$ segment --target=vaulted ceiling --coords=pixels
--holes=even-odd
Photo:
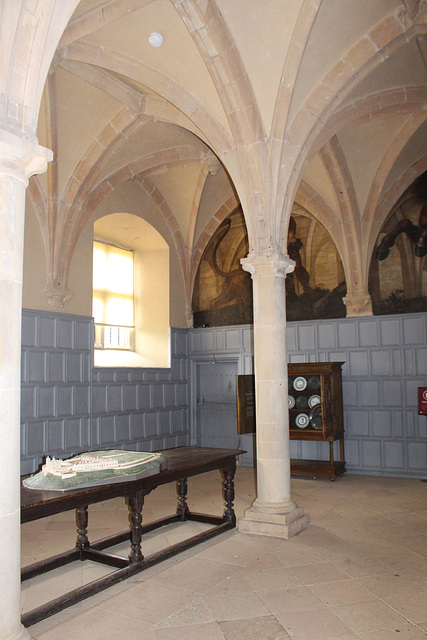
[[[339,248],[349,278],[363,272],[365,280],[375,238],[393,204],[412,181],[427,168],[426,149],[427,58],[426,3],[413,0],[317,0],[313,2],[289,0],[81,0],[62,36],[43,93],[38,129],[39,143],[54,150],[54,159],[45,175],[32,178],[29,193],[44,230],[51,279],[63,280],[80,232],[106,198],[120,191],[126,213],[126,185],[151,200],[158,213],[157,228],[179,254],[189,297],[201,253],[220,222],[241,200],[252,248],[262,248],[260,218],[265,216],[268,238],[285,239],[290,212],[289,203],[295,201],[324,224]],[[150,45],[150,34],[160,33],[164,42],[158,47]],[[359,247],[357,261],[351,255]]]

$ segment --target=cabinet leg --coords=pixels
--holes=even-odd
[[[329,442],[330,454],[330,464],[333,469],[333,475],[329,478],[331,482],[335,481],[335,462],[334,460],[333,441],[331,441]]]
[[[344,438],[341,438],[340,441],[340,461],[344,463],[345,461],[344,441]]]

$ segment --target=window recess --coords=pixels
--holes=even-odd
[[[94,241],[93,246],[93,314],[95,322],[95,349],[112,349],[133,351],[135,347],[134,332],[134,261],[133,252],[104,242]]]

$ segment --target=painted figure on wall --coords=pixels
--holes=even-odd
[[[422,312],[427,310],[427,230],[427,172],[423,173],[405,192],[393,208],[380,232],[370,269],[370,292],[372,299],[374,313],[378,315],[392,313]]]
[[[242,324],[249,324],[253,322],[252,298],[252,284],[251,275],[242,269],[240,259],[247,256],[249,248],[247,234],[242,211],[237,207],[219,227],[206,248],[196,278],[193,299],[194,326],[220,326]]]
[[[296,265],[294,271],[286,277],[286,309],[288,321],[298,321],[314,319],[345,317],[346,311],[345,306],[342,300],[346,293],[345,279],[341,260],[334,244],[324,227],[315,220],[306,210],[295,203],[293,209],[288,231],[287,244],[288,255],[295,261]]]
[[[289,321],[323,318],[345,317],[345,308],[342,299],[346,292],[345,281],[342,264],[335,246],[325,229],[301,207],[295,204],[289,226],[287,250],[289,255],[296,263],[295,271],[286,277],[287,317]],[[243,270],[240,264],[240,259],[246,257],[248,250],[248,240],[242,211],[239,207],[221,224],[206,249],[196,279],[193,300],[194,326],[220,326],[238,324],[249,324],[253,322],[252,296],[252,282],[250,274]]]

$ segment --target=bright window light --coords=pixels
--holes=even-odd
[[[122,349],[133,349],[134,313],[133,294],[134,290],[133,269],[133,251],[126,250],[98,241],[94,241],[93,252],[93,313],[96,331],[95,348]]]

